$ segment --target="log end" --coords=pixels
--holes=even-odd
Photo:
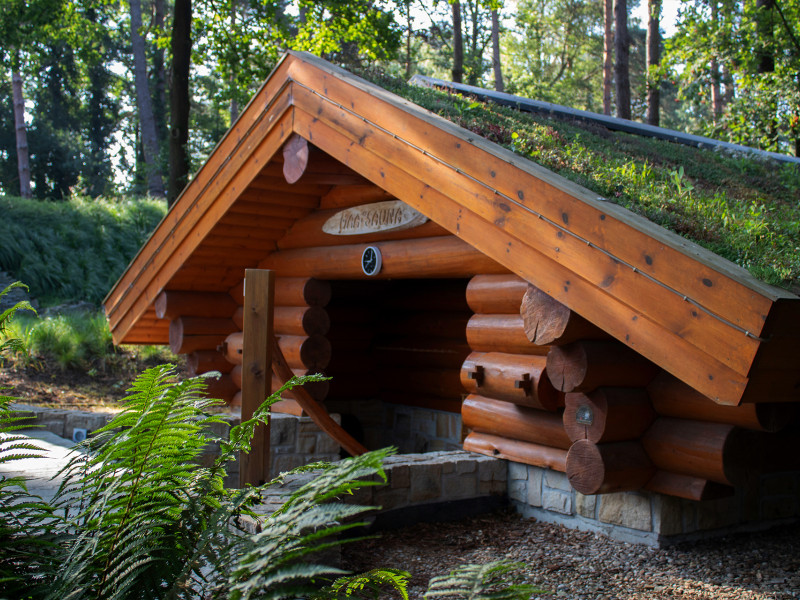
[[[287,182],[291,184],[296,183],[302,176],[305,171],[308,164],[309,154],[309,149],[307,141],[297,134],[293,134],[289,140],[284,144],[283,151],[283,156],[284,160],[283,167],[283,173]]]
[[[605,463],[597,445],[587,440],[578,440],[572,445],[567,453],[566,466],[566,473],[569,481],[573,488],[582,494],[589,495],[598,493],[602,486],[606,476]]]

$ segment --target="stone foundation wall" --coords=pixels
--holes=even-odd
[[[310,417],[297,417],[290,415],[276,413],[271,415],[271,472],[272,476],[312,462],[325,461],[334,461],[339,459],[339,446],[325,433],[319,429]],[[107,424],[114,416],[114,414],[54,409],[32,406],[14,405],[17,415],[29,417],[30,426],[45,429],[66,439],[72,439],[76,428],[83,429],[89,434]],[[240,418],[236,416],[225,417],[226,423],[212,424],[211,431],[219,437],[225,437],[230,427],[239,424]],[[225,484],[232,487],[238,486],[239,474],[239,459],[228,464],[228,475]],[[200,460],[200,464],[210,466],[220,451],[218,444],[209,444]],[[334,420],[339,421],[339,415],[331,415]]]
[[[735,495],[727,498],[698,502],[647,492],[627,492],[589,496],[581,494],[572,489],[565,474],[548,469],[508,462],[508,496],[520,514],[547,522],[560,523],[571,528],[600,532],[616,539],[651,545],[665,545],[687,540],[726,534],[734,531],[759,529],[800,520],[800,472],[765,475],[753,483],[749,490],[738,490]]]
[[[459,451],[398,455],[388,457],[383,466],[388,479],[386,485],[360,488],[348,501],[359,504],[379,506],[385,511],[462,501],[504,496],[507,488],[507,468],[503,461],[479,454]],[[278,508],[291,493],[315,477],[317,473],[311,471],[289,476],[257,511],[267,515]]]
[[[405,454],[461,450],[464,436],[460,414],[418,407],[386,403],[379,400],[359,400],[357,401],[330,401],[325,403],[328,409],[338,413],[355,415],[363,429],[364,438],[363,442],[367,448],[374,449],[390,446],[396,446],[399,452]]]

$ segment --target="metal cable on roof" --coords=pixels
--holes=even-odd
[[[719,321],[750,338],[760,342],[768,341],[704,307],[701,303],[675,289],[585,238],[568,229],[541,213],[496,189],[487,183],[463,171],[443,158],[435,155],[421,147],[357,113],[353,110],[337,102],[300,82],[296,81],[294,83],[307,91],[353,116],[410,147],[446,167],[478,184],[503,199],[513,204],[522,210],[543,220],[560,231],[584,243],[588,246],[663,288],[689,303],[709,316]],[[513,162],[500,156],[495,156],[513,167]]]

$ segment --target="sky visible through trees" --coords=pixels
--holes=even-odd
[[[655,110],[662,126],[790,154],[800,152],[800,0],[672,0],[627,2],[627,38],[604,68],[604,0],[243,0],[3,0],[0,29],[0,193],[59,199],[79,191],[91,197],[124,193],[163,195],[173,201],[186,179],[198,168],[286,48],[309,51],[355,72],[380,70],[403,79],[417,73],[488,87],[502,86],[506,92],[603,113],[604,82],[629,80],[630,103],[614,92],[606,112],[644,122]],[[645,55],[648,13],[654,11],[660,25],[657,59],[648,68]],[[620,48],[628,48],[629,64],[612,67]]]

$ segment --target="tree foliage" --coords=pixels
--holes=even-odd
[[[599,2],[583,0],[520,0],[515,20],[516,33],[505,37],[505,50],[508,57],[507,73],[509,91],[526,97],[593,110],[602,110],[602,6]]]
[[[680,98],[684,100],[695,130],[710,136],[774,151],[799,151],[800,147],[800,30],[800,3],[796,0],[781,0],[762,8],[756,0],[746,0],[740,3],[729,0],[695,0],[685,4],[678,33],[666,42],[666,64],[671,70],[671,75],[679,84]],[[710,101],[714,75],[711,66],[714,61],[719,62],[726,101],[722,107],[722,113],[717,119]],[[773,70],[762,69],[764,55],[772,56]],[[712,20],[712,7],[717,16]]]

